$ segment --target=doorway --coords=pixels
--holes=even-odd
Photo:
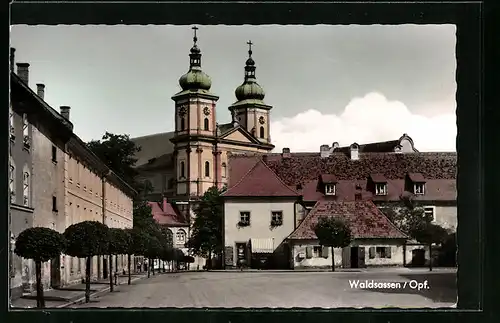
[[[60,288],[61,286],[61,272],[60,267],[61,269],[60,262],[60,256],[58,256],[50,260],[50,270],[51,268],[50,275],[50,284],[52,288]]]
[[[248,254],[247,247],[247,243],[236,243],[236,256],[237,254],[236,261],[236,266],[238,266],[243,259],[245,261],[247,266],[249,265],[248,260]]]
[[[350,250],[350,267],[353,268],[359,268],[359,247],[351,247]]]

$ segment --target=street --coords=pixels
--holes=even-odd
[[[142,279],[130,286],[126,285],[119,286],[115,292],[103,295],[92,300],[87,304],[72,305],[72,308],[141,307],[157,308],[164,307],[279,307],[287,308],[296,307],[310,308],[315,307],[331,308],[346,307],[375,307],[379,308],[390,307],[415,308],[422,307],[452,307],[456,301],[456,271],[450,270],[428,272],[424,270],[410,270],[405,268],[387,269],[382,270],[350,272],[299,272],[295,271],[285,272],[262,271],[242,272],[190,272],[168,273],[153,276],[149,279]]]

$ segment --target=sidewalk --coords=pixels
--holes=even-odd
[[[52,289],[44,291],[45,304],[46,308],[64,308],[74,304],[79,303],[85,300],[85,284],[78,284],[67,286],[57,289]],[[22,297],[11,302],[11,308],[17,309],[20,308],[36,308],[36,291],[31,294],[22,296]],[[110,289],[109,284],[109,279],[102,279],[102,280],[90,282],[90,298],[109,292]],[[133,282],[147,277],[147,273],[131,274],[131,284]],[[128,276],[119,275],[117,281],[118,285],[128,284]]]
[[[428,267],[419,267],[415,268],[409,267],[395,267],[397,266],[385,267],[381,266],[379,267],[351,268],[335,268],[335,273],[353,273],[357,272],[361,273],[378,272],[409,273],[426,273],[430,274],[434,273],[451,272],[456,272],[458,268],[446,267],[435,267],[430,272]],[[306,268],[284,269],[252,269],[250,268],[241,270],[237,268],[230,268],[226,269],[212,269],[206,272],[236,272],[275,273],[295,273],[302,272],[306,273],[323,272],[328,272],[332,273],[331,268]]]

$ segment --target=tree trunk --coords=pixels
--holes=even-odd
[[[90,302],[90,276],[91,256],[87,256],[86,261],[86,277],[85,282],[86,286],[85,291],[85,302],[88,303]]]
[[[166,272],[165,265],[165,261],[162,261],[163,274],[164,273]]]
[[[131,283],[131,255],[129,254],[127,255],[128,259],[128,263],[127,267],[128,271],[128,285],[132,284]]]
[[[38,261],[35,261],[36,281],[37,297],[37,308],[45,308],[45,302],[43,293],[43,289],[41,273],[41,261],[36,260]]]
[[[331,246],[332,262],[332,272],[336,271],[335,270],[335,265],[334,252],[334,248],[335,247]]]
[[[155,259],[151,259],[151,264],[153,277],[155,274],[155,270],[154,266],[155,262]]]
[[[112,256],[110,253],[108,260],[109,264],[109,270],[110,288],[110,292],[112,292],[114,291],[113,276]]]
[[[208,260],[207,267],[207,271],[211,269],[212,262],[211,259],[211,251],[209,251],[208,256],[207,262]]]
[[[148,275],[147,277],[150,278],[151,268],[151,266],[150,259],[148,259],[147,269]]]
[[[429,271],[432,271],[432,258],[433,260],[432,253],[432,243],[430,243],[429,246]]]

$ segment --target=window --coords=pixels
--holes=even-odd
[[[335,190],[336,192],[335,188],[336,188],[334,184],[326,184],[325,187],[325,195],[335,195]]]
[[[415,183],[414,186],[414,194],[419,195],[425,194],[424,193],[424,183]]]
[[[226,178],[227,174],[227,167],[226,163],[222,163],[221,169],[222,177],[222,178]]]
[[[210,164],[207,160],[205,163],[205,177],[210,177]]]
[[[181,229],[177,231],[176,236],[176,243],[179,244],[184,244],[185,242],[186,236],[186,232],[182,229]]]
[[[435,219],[435,207],[431,206],[427,206],[429,207],[424,207],[424,215],[427,217],[431,218],[433,222]]]
[[[389,247],[370,247],[369,250],[369,257],[370,259],[381,258],[391,258],[391,255],[392,249],[389,245]]]
[[[265,137],[264,128],[262,125],[260,128],[260,134],[259,132],[260,138],[264,138]]]
[[[361,201],[362,199],[362,194],[360,193],[356,193],[355,196],[355,201]]]
[[[15,203],[16,201],[16,188],[15,183],[16,185],[16,180],[15,171],[16,171],[14,162],[11,156],[10,161],[9,187],[10,189],[10,199],[11,203]]]
[[[28,119],[27,114],[23,114],[23,142],[25,147],[29,148],[30,146],[30,139],[29,134]]]
[[[240,212],[240,224],[244,224],[249,225],[250,223],[250,212],[246,211],[242,211],[244,212]]]
[[[53,162],[57,162],[57,148],[56,146],[52,146],[52,160]]]
[[[185,130],[185,118],[183,117],[181,117],[180,122],[180,130],[183,131]]]
[[[386,183],[376,183],[375,186],[375,191],[376,195],[386,195],[387,193],[387,187]]]
[[[204,120],[204,129],[205,131],[209,131],[209,120],[210,119],[206,118]]]
[[[57,212],[58,211],[57,206],[57,198],[58,197],[54,196],[52,198],[52,210],[53,212]]]
[[[185,178],[185,165],[184,161],[181,161],[180,164],[180,178]]]
[[[283,212],[281,211],[273,211],[271,214],[271,225],[276,226],[282,225],[283,223]]]
[[[318,258],[322,257],[322,247],[320,246],[314,246],[313,249],[313,256],[314,258]]]
[[[10,139],[14,140],[15,138],[15,134],[14,117],[14,113],[11,106],[9,108],[9,115],[10,133]]]
[[[23,205],[25,206],[29,206],[30,204],[30,174],[26,166],[23,173]]]

